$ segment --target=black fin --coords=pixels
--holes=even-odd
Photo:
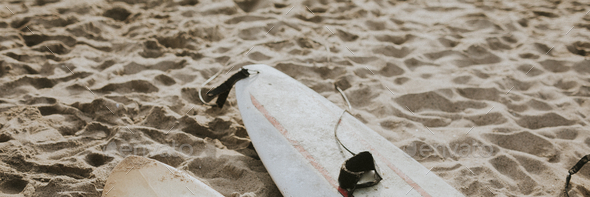
[[[231,89],[236,82],[242,79],[247,78],[250,74],[247,69],[242,69],[233,75],[223,83],[214,89],[210,90],[207,94],[209,97],[213,97],[217,96],[217,107],[222,108],[227,99],[228,96]]]

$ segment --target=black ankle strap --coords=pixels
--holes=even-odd
[[[373,157],[371,153],[367,151],[357,154],[345,161],[341,168],[338,180],[340,187],[348,191],[348,195],[351,197],[355,189],[369,187],[373,186],[379,183],[382,179],[378,171],[375,166],[375,162]],[[375,179],[369,182],[358,184],[363,174],[371,172],[372,170],[375,174]]]

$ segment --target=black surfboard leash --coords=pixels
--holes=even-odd
[[[344,110],[340,116],[334,128],[334,135],[336,140],[339,144],[341,146],[353,156],[344,161],[341,167],[340,172],[338,178],[339,188],[339,192],[345,197],[353,197],[353,194],[356,189],[370,187],[376,185],[383,179],[380,174],[378,168],[372,155],[369,151],[365,151],[357,153],[353,152],[344,145],[340,140],[337,134],[337,129],[341,122],[343,117],[346,113],[350,114],[349,110]],[[374,179],[370,181],[362,183],[359,182],[362,176],[370,172],[374,172]],[[353,109],[352,108],[349,101],[343,91],[336,85],[334,85],[335,89],[342,95],[343,99],[347,102],[349,109]]]

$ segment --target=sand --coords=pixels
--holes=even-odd
[[[252,146],[242,122],[233,92],[223,110],[203,105],[196,94],[200,88],[208,89],[221,83],[241,66],[256,63],[268,64],[295,78],[343,108],[346,104],[332,84],[342,88],[352,104],[352,113],[365,123],[467,196],[560,196],[567,172],[583,155],[590,154],[590,62],[587,58],[590,54],[590,2],[578,0],[568,1],[365,1],[323,0],[319,1],[199,0],[35,0],[1,1],[0,16],[0,196],[100,196],[109,173],[125,156],[133,154],[153,158],[191,174],[227,196],[281,196]],[[585,167],[572,178],[571,196],[590,196],[590,167]],[[220,70],[222,74],[205,87],[200,85]]]

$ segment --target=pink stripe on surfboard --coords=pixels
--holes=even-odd
[[[288,132],[274,117],[270,115],[266,109],[257,101],[253,95],[250,95],[252,103],[266,118],[276,129],[280,131],[283,135],[301,154],[311,163],[314,168],[316,168],[332,186],[338,190],[338,185],[335,180],[335,179],[330,176],[325,168],[318,163],[312,155],[301,146],[298,142],[294,140],[290,137]]]

